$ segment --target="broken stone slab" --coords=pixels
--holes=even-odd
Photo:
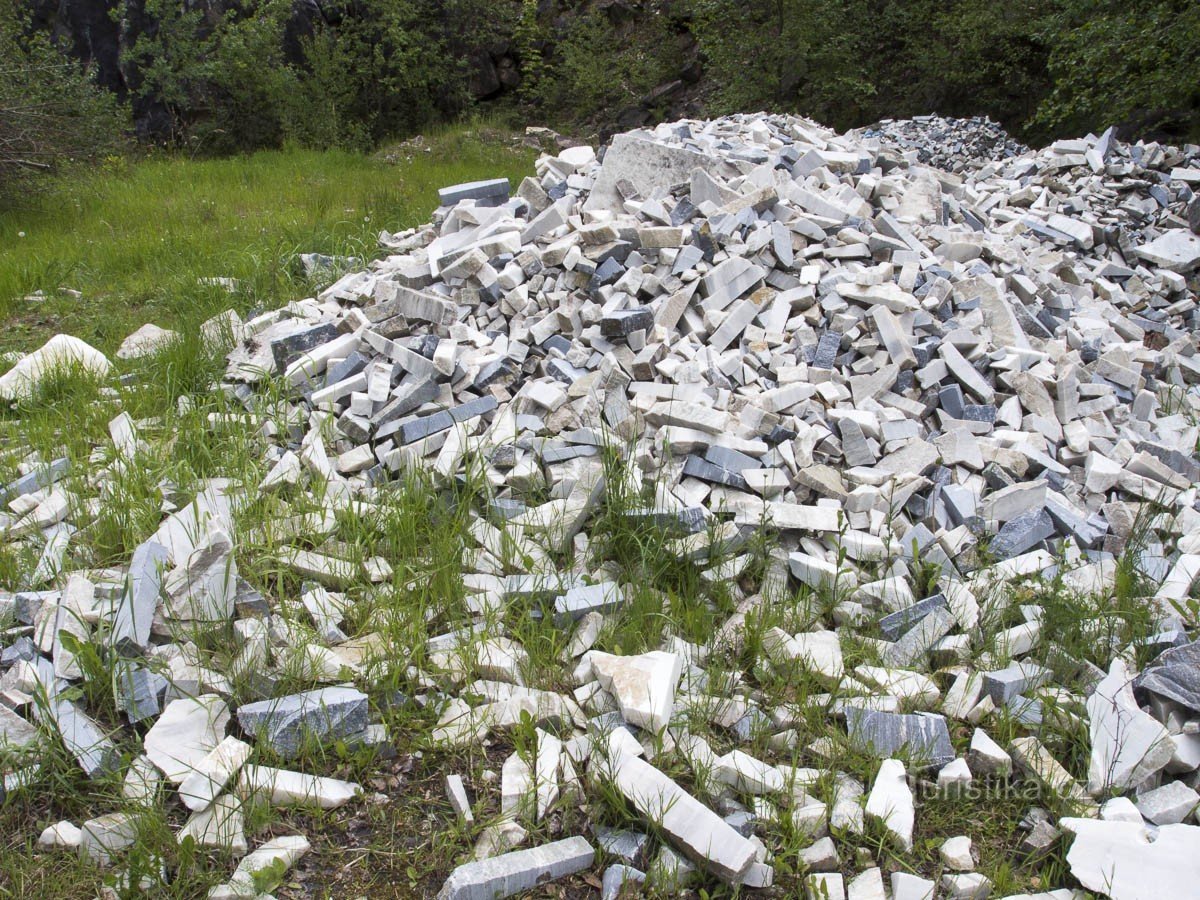
[[[36,727],[0,702],[0,750],[9,750],[20,751],[33,745],[39,740],[39,733]]]
[[[847,706],[845,711],[848,734],[852,745],[879,758],[893,757],[902,754],[914,765],[920,768],[944,766],[955,758],[945,718],[940,715],[927,713],[903,714]]]
[[[202,811],[213,802],[249,757],[252,751],[250,745],[232,736],[227,736],[197,764],[179,786],[180,799],[191,811]]]
[[[669,724],[674,705],[674,695],[682,673],[683,661],[677,654],[654,651],[636,656],[623,657],[592,651],[590,655],[591,665],[600,684],[617,699],[623,718],[631,724],[657,733]]]
[[[456,773],[446,776],[445,782],[447,797],[460,822],[469,824],[474,822],[474,816],[462,777]]]
[[[912,793],[908,786],[904,763],[896,759],[886,759],[881,763],[865,807],[865,815],[879,821],[896,848],[904,852],[911,852],[915,820],[915,807]]]
[[[246,765],[240,771],[237,790],[244,797],[262,795],[271,805],[283,807],[300,806],[314,806],[323,809],[337,809],[362,794],[362,788],[357,784],[351,782],[259,765]]]
[[[1155,835],[1142,823],[1065,817],[1058,824],[1073,838],[1066,858],[1072,874],[1086,888],[1116,900],[1152,900],[1159,897],[1191,895],[1200,879],[1200,827],[1178,824],[1160,826]]]
[[[446,206],[453,206],[465,200],[474,200],[485,205],[493,205],[502,203],[508,199],[511,188],[508,178],[498,178],[460,184],[438,189],[439,205]]]
[[[946,599],[942,594],[935,594],[905,608],[884,616],[878,620],[879,627],[885,638],[891,641],[897,641],[905,633],[936,609],[948,607]]]
[[[624,797],[645,817],[663,831],[675,846],[694,862],[728,883],[737,883],[748,871],[755,860],[755,846],[731,827],[714,812],[682,789],[675,782],[651,765],[631,754],[622,753],[616,745],[610,743],[610,752],[615,758],[610,760],[611,780]]]
[[[224,699],[214,693],[193,697],[179,698],[170,703],[144,737],[144,752],[169,781],[177,785],[186,779],[223,739],[230,714]]]
[[[119,764],[120,756],[118,749],[96,722],[86,715],[78,705],[67,699],[58,696],[46,698],[42,715],[52,724],[69,752],[74,756],[81,769],[93,780],[114,771]]]
[[[1088,811],[1096,808],[1081,786],[1072,778],[1070,774],[1036,737],[1030,736],[1014,739],[1009,746],[1009,754],[1023,773],[1039,782],[1042,786],[1081,811]]]
[[[1165,650],[1137,677],[1136,687],[1162,696],[1175,701],[1193,711],[1200,712],[1200,640]]]
[[[1154,240],[1135,249],[1138,256],[1152,265],[1177,273],[1186,274],[1200,267],[1200,236],[1192,233],[1185,229],[1170,229]]]
[[[128,812],[114,812],[84,822],[80,830],[79,852],[99,865],[108,865],[112,860],[113,856],[122,852],[134,844],[138,836],[139,823],[136,814]]]
[[[102,353],[83,341],[70,335],[58,334],[51,338],[38,349],[23,357],[0,377],[0,400],[11,403],[29,399],[35,394],[44,380],[56,373],[77,370],[96,379],[107,375],[111,368],[111,363]]]
[[[121,360],[141,359],[156,354],[180,338],[178,332],[162,328],[151,323],[146,323],[130,334],[123,340],[115,355]]]
[[[590,867],[595,859],[595,851],[584,837],[575,836],[562,840],[525,850],[514,851],[487,859],[470,862],[457,867],[449,876],[438,893],[439,900],[491,900],[523,893],[543,884],[564,878]]]
[[[366,695],[352,688],[330,687],[243,705],[237,709],[238,722],[244,732],[269,746],[284,758],[294,757],[310,742],[323,743],[351,736],[363,731],[368,723],[368,701]]]
[[[672,147],[650,140],[637,132],[615,135],[608,146],[591,190],[582,207],[583,211],[604,210],[619,211],[623,202],[617,187],[618,182],[627,181],[644,197],[651,196],[656,189],[688,181],[692,171],[698,168],[715,175],[720,164],[716,158],[689,149]]]
[[[275,838],[263,844],[240,862],[229,881],[210,889],[207,900],[245,900],[262,896],[278,886],[295,863],[307,853],[311,846],[306,838],[300,835],[293,835]]]
[[[1142,817],[1156,825],[1179,824],[1192,815],[1200,804],[1200,794],[1180,781],[1170,781],[1160,786],[1139,794],[1134,802]]]
[[[193,813],[177,834],[177,839],[180,843],[189,838],[201,847],[211,847],[227,851],[237,856],[243,856],[248,850],[244,824],[243,802],[231,794],[222,794],[203,810]]]
[[[601,894],[601,900],[618,900],[625,891],[625,885],[641,885],[647,880],[647,874],[631,866],[622,864],[614,864],[607,867],[602,875]]]
[[[955,617],[945,608],[935,608],[901,636],[899,640],[887,648],[884,654],[884,661],[886,665],[897,667],[907,667],[924,660],[928,653],[956,624]]]
[[[1124,791],[1142,783],[1170,763],[1175,751],[1175,744],[1166,728],[1151,716],[1140,709],[1134,697],[1133,680],[1124,661],[1118,657],[1113,660],[1109,672],[1087,699],[1091,748],[1087,789],[1094,797],[1111,790]]]
[[[131,559],[126,587],[116,611],[110,633],[110,643],[119,653],[132,654],[143,652],[149,644],[151,626],[159,602],[163,571],[168,559],[168,549],[152,539],[142,543],[136,548]]]

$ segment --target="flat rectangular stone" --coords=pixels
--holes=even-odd
[[[489,201],[496,203],[502,202],[509,197],[510,185],[508,178],[499,178],[463,183],[438,189],[439,203],[443,206],[452,206],[464,200]]]
[[[557,842],[458,865],[446,880],[437,895],[438,900],[497,900],[530,891],[544,884],[564,878],[591,867],[595,857],[594,849],[584,837],[574,836]]]
[[[891,758],[903,752],[916,766],[940,767],[954,760],[955,752],[950,740],[945,718],[936,714],[901,714],[847,706],[845,710],[848,736],[853,745],[881,759]]]
[[[653,766],[627,752],[611,762],[613,784],[638,811],[667,835],[673,845],[697,864],[728,883],[736,883],[749,869],[755,858],[754,846],[710,809],[681,788],[672,780]]]

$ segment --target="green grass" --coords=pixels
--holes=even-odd
[[[508,176],[514,185],[532,170],[533,152],[513,146],[510,135],[478,122],[430,134],[423,148],[409,145],[373,157],[338,151],[281,150],[231,158],[196,161],[181,157],[153,157],[138,161],[112,160],[104,167],[66,177],[20,206],[0,211],[0,351],[33,349],[54,332],[66,331],[111,354],[126,335],[147,321],[166,327],[186,327],[226,308],[272,307],[307,295],[297,256],[309,252],[370,258],[376,256],[379,231],[398,231],[427,221],[441,186],[486,177]],[[235,294],[199,281],[220,276],[237,280]],[[24,298],[40,291],[46,299],[33,301]]]

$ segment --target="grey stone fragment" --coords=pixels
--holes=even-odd
[[[364,730],[368,723],[368,701],[366,695],[352,688],[330,687],[242,705],[237,710],[238,723],[246,734],[269,744],[271,748],[285,758],[295,756],[309,739],[320,743],[350,737]]]
[[[1043,507],[1022,514],[1004,524],[988,545],[989,552],[998,560],[1005,560],[1033,549],[1039,543],[1057,534],[1055,524],[1049,513]]]
[[[325,323],[271,341],[270,349],[277,371],[281,374],[294,361],[306,353],[336,338],[339,334],[337,326],[332,323]]]
[[[739,474],[710,463],[695,455],[690,455],[686,458],[683,470],[684,475],[694,477],[707,482],[718,484],[744,491],[748,491],[749,487],[744,478]]]
[[[848,706],[845,711],[848,734],[853,745],[882,759],[891,758],[902,752],[915,764],[928,767],[940,767],[954,760],[955,755],[944,716],[934,714],[907,714],[884,712]]]
[[[576,836],[552,843],[460,865],[447,878],[437,896],[439,900],[495,900],[525,892],[552,881],[567,877],[591,866],[596,853],[586,839]]]
[[[484,201],[480,205],[497,205],[508,199],[510,192],[510,184],[507,178],[499,178],[458,184],[438,189],[439,203],[443,206],[452,206],[464,200]]]
[[[74,756],[80,767],[88,777],[94,779],[115,771],[120,761],[120,754],[116,747],[95,722],[71,701],[55,697],[48,700],[44,707],[44,713],[59,735],[68,751]]]
[[[761,468],[762,464],[758,459],[728,448],[712,445],[706,449],[704,457],[706,461],[732,472],[741,472],[747,469]]]
[[[941,408],[954,419],[964,419],[965,398],[961,386],[956,383],[943,386],[939,389],[938,395]]]
[[[983,691],[998,706],[1007,705],[1009,700],[1025,691],[1036,688],[1046,683],[1052,674],[1048,670],[1030,662],[1014,662],[1003,669],[983,673],[984,686]]]
[[[811,364],[814,368],[829,369],[833,368],[840,347],[841,337],[835,333],[826,332],[820,336],[813,353]]]
[[[847,466],[873,466],[878,460],[868,443],[861,427],[858,423],[850,419],[843,419],[839,424],[839,429],[841,433],[843,456]]]
[[[7,750],[24,748],[32,744],[37,740],[39,733],[37,728],[6,706],[0,703],[0,752]]]
[[[606,868],[602,877],[601,894],[601,900],[618,900],[623,894],[628,897],[628,890],[622,891],[626,884],[641,884],[645,882],[647,877],[645,873],[629,865],[615,864]]]
[[[1145,669],[1137,680],[1136,687],[1175,701],[1194,711],[1200,712],[1200,641],[1196,641],[1166,650]]]
[[[168,549],[154,540],[148,540],[136,548],[132,556],[125,590],[115,613],[110,634],[110,644],[121,654],[137,654],[145,650],[149,643],[151,626],[161,595],[163,570],[168,558]]]
[[[601,826],[594,826],[592,831],[598,847],[607,854],[634,866],[643,865],[649,844],[649,835],[630,829],[618,829]]]
[[[396,431],[398,443],[404,445],[409,444],[450,428],[456,423],[449,410],[432,414],[418,417],[399,423]]]
[[[557,625],[566,625],[582,617],[591,611],[605,614],[613,611],[624,603],[624,597],[619,585],[615,582],[603,582],[598,584],[575,586],[555,599],[554,610],[554,620]]]
[[[953,628],[955,620],[949,610],[942,608],[933,610],[885,651],[884,658],[887,665],[903,668],[911,666],[923,659],[930,648]]]
[[[650,197],[659,188],[666,188],[688,181],[691,172],[697,168],[716,173],[721,165],[720,159],[690,149],[667,146],[648,139],[644,134],[632,132],[614,136],[604,154],[602,164],[591,191],[582,208],[586,211],[601,209],[619,210],[622,206],[622,198],[616,187],[619,181],[629,181],[641,196]],[[675,221],[672,216],[672,225],[682,224]]]
[[[69,459],[65,457],[55,458],[48,466],[40,466],[27,474],[16,479],[0,489],[0,504],[6,504],[12,499],[47,487],[55,483],[68,473],[70,466]]]
[[[0,667],[8,667],[21,660],[32,661],[38,654],[37,648],[33,641],[27,636],[20,636],[10,645],[0,652]]]
[[[940,593],[924,599],[906,608],[887,615],[878,620],[878,624],[881,631],[888,640],[895,641],[935,609],[947,607],[947,602],[944,596]]]
[[[400,427],[397,420],[436,398],[439,392],[438,385],[431,380],[421,380],[402,387],[385,406],[376,413],[372,419],[377,428],[376,439],[381,440],[393,434]]]
[[[601,334],[606,337],[613,338],[626,337],[636,331],[649,329],[653,327],[654,321],[653,313],[648,306],[634,309],[617,310],[605,315],[601,320]]]
[[[116,670],[117,708],[126,714],[132,724],[158,715],[163,710],[162,701],[169,683],[166,678],[156,672],[128,661],[123,661]]]
[[[688,507],[677,510],[664,510],[649,508],[639,508],[627,511],[622,515],[625,519],[659,528],[680,532],[684,534],[695,534],[705,530],[707,521],[703,507]]]

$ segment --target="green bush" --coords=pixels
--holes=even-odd
[[[29,189],[39,175],[51,172],[65,162],[92,160],[120,150],[129,126],[127,112],[115,97],[97,87],[88,73],[56,49],[44,35],[28,30],[26,15],[17,0],[0,0],[0,198]]]
[[[1043,36],[1050,49],[1049,66],[1054,88],[1041,100],[1033,125],[1048,134],[1078,133],[1116,123],[1129,123],[1138,133],[1161,129],[1182,137],[1200,141],[1200,5],[1193,0],[1151,0],[1134,4],[1109,0],[1056,0],[1054,13],[1045,20]]]

